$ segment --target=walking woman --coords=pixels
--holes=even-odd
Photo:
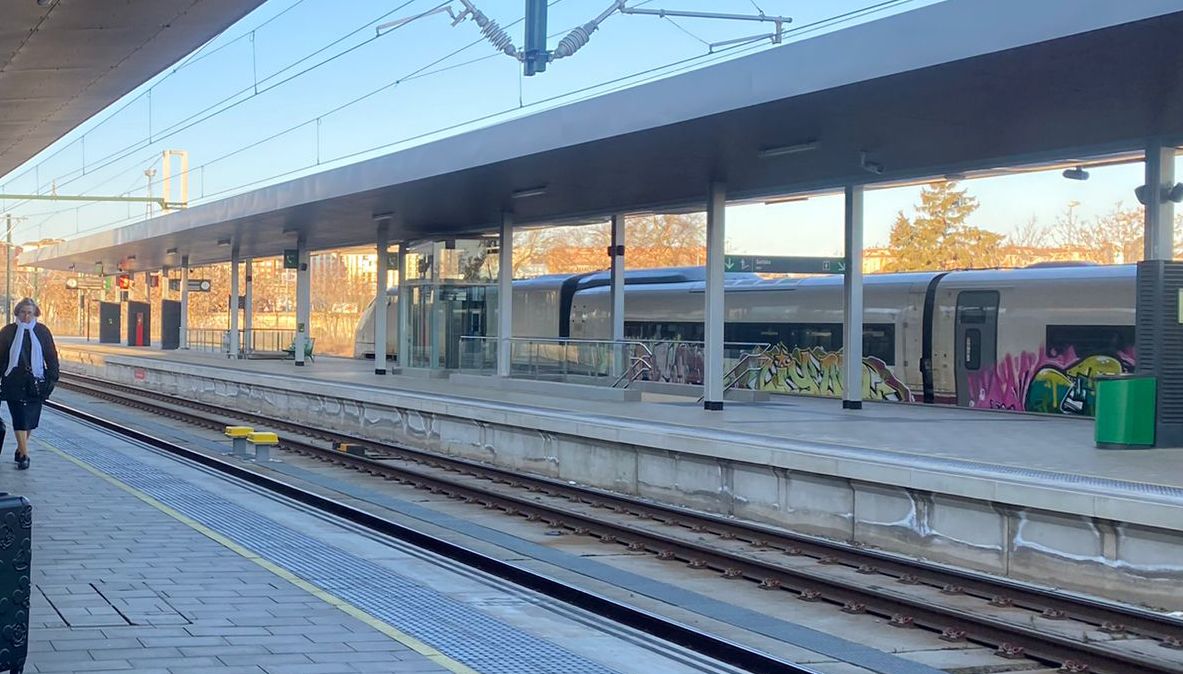
[[[29,468],[28,439],[30,432],[38,427],[43,402],[51,393],[59,378],[59,362],[57,350],[50,330],[36,319],[42,314],[36,303],[31,298],[23,298],[14,309],[15,321],[0,329],[0,358],[7,358],[7,363],[0,384],[0,397],[7,401],[18,446],[15,458],[18,470]],[[3,440],[3,431],[0,425],[0,444]]]

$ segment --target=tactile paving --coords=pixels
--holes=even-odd
[[[192,483],[110,449],[85,445],[47,428],[42,431],[56,447],[144,493],[282,567],[406,633],[411,634],[450,657],[486,674],[529,674],[561,671],[567,674],[611,674],[615,671],[469,607],[453,598],[392,571],[253,512]]]

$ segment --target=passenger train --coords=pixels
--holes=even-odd
[[[1037,266],[1025,269],[879,274],[865,277],[863,352],[864,356],[863,399],[919,402],[1046,413],[1093,415],[1095,376],[1132,371],[1134,363],[1135,266]],[[770,392],[841,396],[843,289],[841,276],[768,279],[745,273],[725,274],[725,338],[727,342],[764,343],[771,347],[747,385]],[[514,282],[514,336],[609,340],[611,333],[609,273],[546,276]],[[627,340],[702,341],[705,275],[702,267],[630,271],[626,273],[625,332]],[[355,356],[373,357],[373,311],[370,305],[357,328]],[[396,352],[396,298],[391,298],[388,354]]]

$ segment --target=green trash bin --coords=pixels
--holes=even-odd
[[[1155,438],[1157,381],[1154,377],[1143,375],[1114,375],[1097,377],[1096,384],[1095,444],[1098,448],[1117,449],[1149,448],[1154,446]]]

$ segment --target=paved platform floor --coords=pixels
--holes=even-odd
[[[34,437],[32,469],[18,472],[11,462],[12,442],[0,462],[0,489],[27,496],[35,506],[29,673],[126,671],[141,674],[197,672],[291,674],[378,672],[484,672],[602,674],[645,670],[676,673],[727,672],[729,668],[689,657],[677,648],[649,651],[642,637],[617,628],[598,630],[595,619],[550,607],[547,601],[408,547],[379,538],[259,491],[48,411]]]
[[[867,403],[862,411],[844,411],[837,400],[800,396],[774,396],[771,402],[729,402],[722,412],[707,412],[692,398],[646,393],[642,402],[610,402],[558,396],[550,392],[534,394],[455,384],[445,379],[400,375],[375,376],[373,361],[323,357],[298,369],[290,360],[229,360],[220,354],[101,345],[70,338],[60,340],[63,348],[220,367],[232,372],[255,372],[336,383],[457,397],[564,412],[584,418],[593,417],[685,429],[701,429],[764,442],[771,446],[872,450],[897,456],[904,461],[914,458],[949,459],[1005,471],[1041,471],[1079,482],[1080,478],[1129,482],[1134,492],[1183,501],[1183,449],[1099,450],[1093,445],[1093,425],[1090,419],[1032,415],[911,404]],[[1163,489],[1140,489],[1141,484]]]

